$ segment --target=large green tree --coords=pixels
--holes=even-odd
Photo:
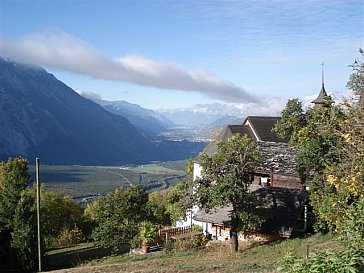
[[[337,133],[344,116],[342,108],[333,102],[328,96],[324,104],[310,107],[303,114],[301,104],[297,99],[289,100],[285,108],[282,112],[282,117],[274,129],[278,134],[285,137],[290,136],[290,144],[298,148],[298,152],[295,159],[297,172],[303,183],[308,183],[310,187],[310,199],[313,206],[316,222],[316,228],[323,230],[331,229],[333,222],[329,219],[335,219],[335,212],[330,206],[332,203],[332,199],[336,198],[336,193],[334,188],[328,185],[325,180],[325,173],[328,167],[340,163],[340,151],[341,147],[340,138]]]
[[[305,119],[305,114],[303,110],[302,103],[299,99],[295,98],[296,99],[290,99],[287,103],[281,114],[282,119],[278,121],[276,125],[273,129],[281,139],[289,139],[291,143],[295,142],[297,136],[296,135],[302,127],[304,127],[306,122]]]
[[[181,180],[173,188],[169,189],[166,195],[165,200],[166,211],[169,213],[172,222],[174,225],[177,221],[186,219],[186,215],[187,211],[191,208],[191,196],[190,185],[189,181],[185,181]]]
[[[125,243],[129,243],[138,233],[138,227],[140,223],[149,219],[150,219],[150,212],[148,208],[148,194],[140,185],[126,189],[118,189],[98,201],[98,205],[94,206],[95,212],[91,213],[98,226],[93,230],[93,238],[100,246],[111,247],[116,251],[123,249]]]
[[[163,193],[159,191],[154,191],[149,194],[148,207],[150,215],[150,217],[149,221],[155,224],[161,225],[164,226],[170,226],[171,224],[171,219],[170,214],[167,209],[167,204],[165,200],[166,193]]]
[[[308,183],[310,190],[310,200],[313,207],[315,218],[315,226],[317,230],[338,231],[345,228],[346,220],[357,200],[364,196],[364,181],[362,173],[364,166],[364,101],[363,97],[364,75],[362,64],[355,67],[355,72],[349,80],[348,86],[353,92],[353,100],[336,105],[328,96],[324,104],[308,108],[302,121],[298,123],[299,119],[294,118],[294,112],[299,113],[299,103],[290,101],[282,113],[282,120],[277,124],[275,131],[291,134],[290,144],[300,148],[296,158],[297,171],[303,181]],[[292,116],[283,115],[291,112]],[[297,105],[292,108],[292,104]]]
[[[12,231],[14,228],[14,214],[21,196],[22,192],[26,189],[30,182],[30,178],[28,174],[28,163],[26,159],[20,158],[9,158],[8,162],[0,162],[0,231]]]
[[[34,199],[30,198],[26,193],[26,189],[30,181],[30,178],[28,172],[27,160],[23,158],[9,158],[7,162],[0,162],[0,232],[6,234],[11,245],[15,249],[15,253],[18,259],[18,265],[22,266],[23,268],[30,269],[34,266],[34,262],[36,250],[34,243],[34,234],[35,228],[34,213],[31,208],[34,203]]]
[[[29,189],[22,192],[14,214],[14,228],[12,234],[12,247],[15,248],[18,258],[18,263],[22,269],[30,270],[35,268],[38,257],[37,246],[37,227],[35,205],[36,207],[36,200]]]
[[[363,242],[364,238],[364,222],[360,219],[364,213],[364,125],[364,65],[361,64],[354,67],[355,73],[352,74],[348,83],[348,87],[352,90],[353,100],[344,104],[345,116],[340,125],[341,125],[337,131],[337,136],[340,137],[341,144],[340,155],[341,161],[337,164],[329,165],[326,171],[326,183],[330,186],[334,188],[337,198],[333,201],[331,205],[337,216],[335,224],[336,231],[345,234],[349,234],[357,231],[356,235],[350,237],[360,237]],[[348,225],[351,226],[348,230]],[[356,216],[361,215],[361,217]]]
[[[42,184],[40,191],[40,211],[41,231],[45,246],[47,248],[58,246],[57,239],[61,234],[63,232],[71,230],[75,226],[81,227],[84,223],[82,210],[78,204],[69,196],[63,194],[57,191],[49,190]],[[28,190],[33,199],[36,199],[36,185]],[[36,204],[32,208],[33,212],[36,213]]]
[[[348,248],[344,251],[315,253],[308,261],[289,255],[282,260],[280,271],[285,272],[364,272],[364,171],[364,64],[354,63],[354,72],[351,76],[347,86],[352,90],[353,100],[345,101],[341,110],[340,118],[336,120],[335,125],[328,131],[332,134],[331,139],[335,139],[336,146],[335,154],[338,160],[329,160],[321,155],[323,164],[315,171],[315,175],[310,188],[312,202],[314,206],[319,229],[325,227],[329,230],[338,234],[342,241]],[[315,182],[315,178],[320,178],[320,183]],[[330,159],[330,154],[325,155]]]
[[[168,190],[164,200],[167,212],[170,214],[171,222],[175,224],[176,222],[181,220],[185,220],[187,215],[188,210],[190,210],[192,206],[192,195],[191,197],[192,190],[194,163],[191,158],[186,162],[186,166],[185,168],[186,172],[186,176],[184,180],[180,180],[177,185],[172,188]]]
[[[232,136],[228,141],[217,143],[217,153],[210,157],[204,153],[200,157],[200,164],[202,168],[202,172],[201,177],[196,180],[194,186],[194,201],[199,207],[208,211],[221,207],[231,205],[230,223],[231,251],[235,253],[238,249],[238,231],[242,229],[250,229],[255,228],[260,221],[260,218],[257,209],[257,201],[254,195],[248,190],[254,176],[254,171],[260,159],[260,154],[254,142],[245,136]]]

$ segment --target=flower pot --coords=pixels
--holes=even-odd
[[[150,247],[148,246],[144,246],[143,244],[142,248],[142,252],[145,253],[149,253]]]

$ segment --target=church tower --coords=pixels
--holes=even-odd
[[[324,64],[323,61],[321,65],[322,67],[322,86],[319,94],[317,98],[310,103],[312,103],[316,105],[323,105],[325,101],[329,97],[326,92],[324,84],[324,71],[323,66],[324,68]]]

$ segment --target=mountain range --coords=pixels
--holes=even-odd
[[[211,139],[211,134],[215,131],[226,126],[227,125],[239,125],[243,123],[244,119],[233,116],[224,116],[210,123],[203,125],[197,129],[196,128],[195,135],[196,137],[202,139]]]
[[[119,112],[117,108],[108,111],[103,108],[114,108],[107,103],[102,107],[98,104],[83,97],[42,68],[30,65],[16,63],[0,57],[0,160],[4,160],[11,156],[23,156],[29,159],[39,157],[41,161],[50,164],[114,165],[119,164],[142,163],[154,160],[173,160],[187,158],[196,154],[204,147],[204,143],[198,143],[167,141],[153,141],[139,130],[124,116],[111,113],[110,111]],[[169,123],[160,121],[161,129]]]
[[[171,110],[164,110],[160,113],[168,119],[173,121],[177,125],[181,127],[193,128],[195,129],[200,127],[211,123],[221,118],[226,117],[226,115],[217,113],[208,113],[194,109],[175,109]]]
[[[138,129],[143,133],[149,136],[154,136],[171,128],[177,126],[173,122],[165,117],[161,114],[155,111],[141,107],[141,106],[124,101],[111,101],[103,100],[97,97],[98,96],[89,95],[90,92],[85,92],[78,90],[76,90],[79,94],[88,99],[91,100],[100,105],[106,110],[116,115],[122,116],[126,118]]]

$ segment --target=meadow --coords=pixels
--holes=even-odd
[[[327,250],[335,251],[345,249],[334,236],[329,234],[324,235],[319,234],[303,239],[292,239],[262,244],[247,241],[240,244],[240,251],[236,254],[231,254],[227,243],[218,244],[214,243],[210,243],[207,247],[200,249],[194,249],[167,253],[163,252],[144,255],[140,254],[127,254],[116,256],[112,256],[79,264],[76,268],[64,270],[54,271],[60,273],[76,273],[97,272],[101,273],[122,272],[167,273],[177,273],[198,272],[205,273],[209,272],[222,273],[238,272],[245,273],[260,273],[264,272],[269,273],[277,272],[278,261],[287,253],[291,252],[300,257],[304,257],[308,247],[309,253]]]
[[[186,161],[178,161],[174,162],[159,162],[137,166],[92,166],[70,165],[40,165],[40,180],[48,189],[61,191],[65,194],[77,197],[103,195],[114,190],[119,187],[128,187],[134,185],[142,184],[148,190],[156,190],[166,188],[174,184],[185,176],[184,166]],[[29,166],[29,170],[32,180],[35,181],[35,166]]]

